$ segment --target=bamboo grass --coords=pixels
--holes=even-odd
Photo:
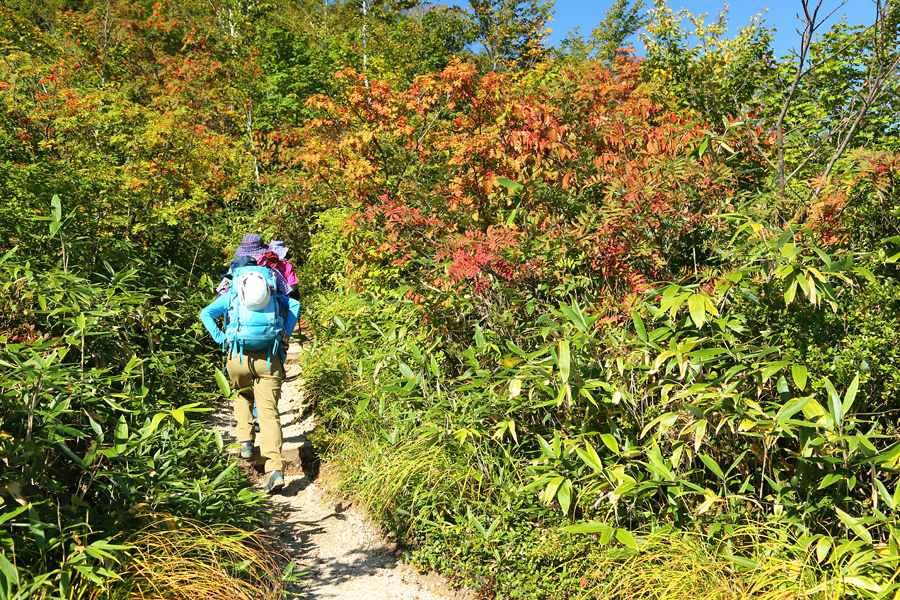
[[[270,543],[265,537],[225,525],[208,525],[185,519],[176,520],[161,516],[128,538],[126,543],[131,547],[130,558],[121,574],[122,578],[108,589],[94,595],[95,600],[273,600],[282,598],[281,571],[279,567],[280,556],[272,550]]]

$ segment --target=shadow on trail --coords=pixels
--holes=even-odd
[[[328,600],[340,598],[335,590],[343,583],[377,574],[382,570],[395,568],[400,561],[393,548],[379,544],[373,548],[362,548],[350,543],[351,550],[335,555],[333,546],[323,548],[321,536],[340,528],[335,522],[346,522],[349,506],[339,502],[330,509],[323,507],[315,518],[298,518],[296,506],[288,500],[297,497],[312,483],[308,477],[304,476],[290,481],[279,496],[288,502],[275,501],[270,504],[269,531],[279,529],[279,523],[285,524],[278,537],[285,555],[298,564],[304,584],[297,588],[287,586],[287,598],[299,597],[315,600]]]

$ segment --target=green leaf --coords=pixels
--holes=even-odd
[[[232,461],[226,469],[221,472],[213,481],[211,484],[211,488],[216,488],[228,475],[238,464],[236,461]]]
[[[614,436],[610,434],[604,433],[605,434],[600,434],[600,438],[610,451],[614,454],[619,454],[619,447],[617,441]]]
[[[51,200],[51,211],[52,217],[54,221],[62,221],[62,210],[60,198],[55,193]]]
[[[4,513],[0,513],[0,524],[6,523],[14,518],[23,512],[27,511],[31,508],[31,504],[26,504],[26,505],[17,507],[13,509],[6,508]]]
[[[783,423],[792,416],[803,409],[803,408],[810,400],[812,396],[807,396],[790,403],[785,403],[779,410],[774,419],[776,422]]]
[[[571,366],[570,359],[570,345],[568,340],[561,340],[558,347],[559,355],[559,361],[560,375],[563,383],[567,383],[569,379]]]
[[[94,432],[98,437],[103,435],[101,426],[97,422],[86,410],[82,409],[86,416],[88,416],[90,426]]]
[[[440,379],[440,370],[437,362],[433,353],[430,356],[430,368],[433,375],[436,379]]]
[[[794,364],[791,367],[792,378],[797,388],[802,391],[806,388],[807,378],[807,370],[806,366]]]
[[[819,485],[818,485],[817,489],[823,489],[829,486],[838,481],[845,479],[845,475],[840,473],[829,473],[821,480]]]
[[[86,470],[86,466],[82,460],[67,447],[64,443],[61,442],[57,444],[58,448],[84,470]]]
[[[561,312],[565,314],[569,321],[573,323],[580,332],[587,333],[589,327],[584,315],[576,301],[571,307],[561,302],[559,307]]]
[[[827,413],[818,401],[811,397],[809,401],[803,408],[803,414],[809,421],[818,422],[819,417],[826,415]]]
[[[616,496],[621,497],[636,486],[636,483],[633,481],[624,481],[613,491],[613,495]]]
[[[659,309],[655,315],[655,318],[662,318],[668,310],[672,320],[683,302],[691,295],[688,291],[680,294],[676,294],[663,301],[660,305]]]
[[[572,486],[571,481],[567,479],[559,486],[557,493],[557,498],[564,513],[568,514],[572,497]]]
[[[145,435],[149,435],[153,434],[156,430],[161,421],[165,419],[168,415],[168,413],[164,413],[160,412],[162,413],[157,413],[152,417],[151,422],[145,429],[144,432]]]
[[[784,367],[790,363],[787,361],[779,361],[769,365],[762,371],[761,376],[762,380],[765,381],[774,374],[779,371]]]
[[[576,452],[583,462],[597,473],[601,473],[603,469],[601,460],[592,445],[585,439],[585,448],[576,448]]]
[[[21,583],[17,569],[6,557],[4,552],[0,551],[0,570],[6,579],[12,589],[18,589]]]
[[[788,280],[792,282],[787,287],[784,293],[785,304],[789,305],[795,298],[798,285],[798,280],[792,273]]]
[[[637,549],[637,543],[631,532],[626,529],[617,529],[615,534],[618,541],[622,543],[626,546],[633,549]]]
[[[215,379],[218,387],[222,395],[227,398],[230,398],[232,391],[228,379],[220,369],[216,368],[215,371]]]
[[[860,460],[857,464],[878,464],[885,468],[896,469],[900,464],[900,442],[896,442],[886,448],[880,453],[874,456]],[[896,488],[900,492],[900,485]]]
[[[505,178],[500,177],[496,177],[495,180],[498,184],[514,192],[518,190],[523,187],[522,184],[517,183]]]
[[[34,509],[32,505],[29,505],[28,511],[29,525],[32,535],[39,549],[44,550],[47,544],[45,530],[45,523],[41,522],[37,513]]]
[[[859,375],[857,374],[846,391],[842,405],[842,414],[845,415],[849,414],[858,391],[859,383]]]
[[[570,533],[605,533],[615,528],[605,523],[595,522],[587,522],[563,527],[563,530]]]
[[[828,378],[824,378],[823,382],[829,395],[829,406],[832,415],[835,421],[836,426],[840,428],[842,423],[843,413],[842,403],[839,395]]]
[[[858,536],[870,544],[873,542],[873,538],[867,529],[861,524],[860,520],[853,517],[839,508],[835,507],[838,516],[841,521]]]
[[[128,439],[129,439],[129,430],[128,425],[123,415],[120,415],[114,434],[114,448],[116,453],[120,455],[126,451]]]
[[[632,313],[632,318],[635,328],[637,336],[642,342],[647,342],[647,335],[645,326],[641,318],[636,311]]]
[[[883,590],[882,586],[877,583],[869,577],[857,575],[852,576],[847,576],[842,578],[843,582],[864,590],[875,593],[881,593]]]
[[[708,138],[704,138],[704,139],[700,145],[698,151],[698,155],[702,158],[708,147],[709,140]]]
[[[698,454],[698,456],[703,463],[717,476],[722,480],[725,481],[725,476],[721,469],[714,459],[704,454]]]
[[[416,375],[410,367],[404,362],[400,361],[399,366],[401,373],[407,380],[416,379]]]
[[[101,395],[101,399],[108,404],[113,408],[121,412],[130,413],[136,412],[133,410],[126,409],[110,399],[106,395],[102,396]]]
[[[813,251],[817,253],[822,260],[825,265],[827,270],[830,271],[832,268],[832,260],[830,256],[825,252],[821,249],[817,247],[812,247]]]
[[[693,294],[688,299],[688,306],[691,319],[694,324],[697,328],[701,328],[706,321],[706,302],[705,297],[699,294]]]
[[[555,498],[558,490],[564,481],[564,477],[559,476],[552,478],[544,490],[542,496],[544,502],[548,504]]]
[[[830,538],[823,536],[818,541],[816,547],[816,555],[817,559],[820,563],[824,560],[832,546],[832,542]]]
[[[666,413],[655,418],[645,426],[641,433],[640,437],[644,437],[648,431],[658,424],[660,428],[660,432],[663,433],[669,429],[677,420],[679,416],[679,413],[669,412],[671,413]]]
[[[883,500],[888,507],[893,510],[896,506],[893,498],[884,485],[880,480],[876,478],[875,481],[880,495]]]

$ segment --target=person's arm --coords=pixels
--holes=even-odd
[[[285,297],[288,304],[288,313],[285,322],[285,334],[287,339],[290,339],[299,318],[300,311],[301,307],[300,303],[292,298]]]
[[[299,281],[294,268],[290,262],[283,261],[279,263],[279,269],[282,273],[285,279],[290,286],[295,287],[298,285]]]
[[[230,294],[225,294],[215,300],[201,311],[200,318],[207,330],[218,345],[222,345],[226,339],[225,334],[218,326],[215,322],[215,318],[223,315],[227,312],[230,300]]]
[[[299,280],[292,264],[283,260],[278,263],[276,267],[278,271],[282,274],[290,289],[291,290],[285,294],[299,301]]]

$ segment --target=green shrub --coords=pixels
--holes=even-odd
[[[222,451],[222,439],[192,418],[218,395],[202,391],[210,386],[212,369],[195,316],[208,292],[192,286],[182,268],[148,261],[135,268],[97,274],[91,280],[64,268],[16,263],[17,251],[10,251],[0,262],[0,288],[7,330],[0,338],[0,486],[4,493],[0,517],[0,552],[16,565],[4,570],[0,586],[18,585],[29,594],[70,597],[104,585],[125,563],[120,534],[140,526],[147,511],[245,527],[253,525],[261,500]]]

